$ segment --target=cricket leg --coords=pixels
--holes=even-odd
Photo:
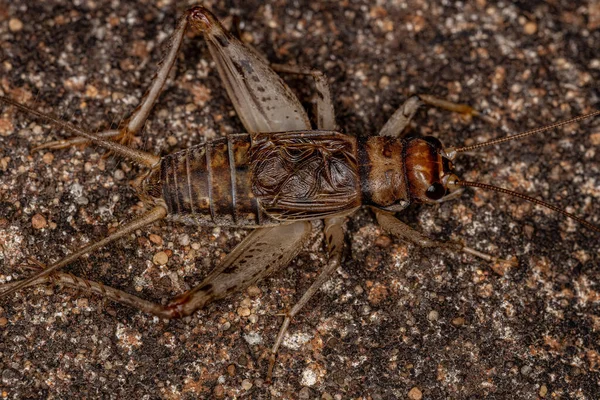
[[[432,106],[454,112],[460,113],[467,116],[473,117],[477,117],[488,123],[493,125],[497,125],[498,121],[482,113],[470,106],[466,104],[456,103],[452,102],[429,95],[421,94],[417,96],[425,103]]]
[[[83,247],[78,250],[46,268],[29,278],[23,280],[6,290],[0,293],[0,298],[8,296],[40,279],[48,276],[59,269],[73,262],[85,254],[98,249],[145,226],[149,225],[163,218],[167,215],[167,210],[161,206],[157,206],[142,216],[127,224],[121,227],[115,232],[108,236],[98,241]]]
[[[418,110],[422,105],[426,104],[450,111],[473,117],[477,117],[491,124],[497,124],[497,121],[490,117],[485,115],[468,105],[464,104],[455,103],[428,95],[421,94],[412,96],[403,103],[394,113],[379,132],[380,136],[402,137],[406,132],[404,131]]]
[[[257,133],[280,132],[298,130],[310,130],[311,126],[308,117],[299,100],[293,92],[269,65],[267,61],[225,29],[219,21],[212,13],[202,6],[195,6],[188,11],[188,18],[192,27],[203,34],[224,86],[242,123],[248,133]]]
[[[327,264],[320,273],[318,277],[289,312],[287,312],[275,342],[271,350],[266,381],[271,383],[273,369],[276,359],[276,355],[293,317],[301,310],[338,268],[340,266],[344,241],[343,224],[344,226],[344,217],[334,217],[325,219],[325,225],[324,232],[329,254],[329,260]]]
[[[210,302],[220,299],[234,292],[242,290],[269,275],[283,266],[287,265],[298,253],[310,235],[312,226],[310,222],[301,221],[289,224],[255,229],[237,246],[227,256],[221,264],[214,270],[197,286],[171,300],[166,306],[172,311],[174,316],[181,317],[186,316],[203,307]]]
[[[329,84],[326,76],[323,72],[293,65],[271,64],[271,66],[276,72],[283,73],[311,76],[314,80],[317,93],[317,127],[321,130],[336,130],[337,126],[335,120],[335,112],[331,95]]]
[[[395,217],[392,214],[380,211],[376,211],[377,221],[384,230],[393,235],[404,239],[418,246],[425,248],[441,248],[453,252],[461,252],[472,255],[493,263],[504,263],[513,266],[517,266],[517,260],[513,258],[509,260],[502,259],[495,256],[480,252],[455,241],[437,241],[430,238],[412,228]]]
[[[419,96],[412,96],[404,102],[394,113],[379,132],[379,136],[402,137],[406,128],[418,110],[424,103],[420,100]]]
[[[24,284],[21,288],[26,288],[39,285],[56,284],[95,294],[113,301],[142,311],[149,314],[162,318],[168,319],[173,318],[171,310],[160,304],[151,302],[118,289],[116,289],[98,282],[78,277],[71,273],[53,272],[50,275],[38,277]],[[0,285],[0,290],[11,290],[24,281],[18,281]]]
[[[310,235],[312,225],[308,222],[304,221],[285,225],[257,229],[252,232],[225,258],[223,262],[196,287],[174,298],[164,305],[148,301],[120,290],[89,280],[66,273],[56,272],[55,265],[43,269],[32,278],[0,286],[4,293],[11,293],[22,288],[43,284],[58,283],[68,287],[89,291],[100,296],[162,318],[171,319],[187,316],[211,302],[243,289],[263,278],[290,262],[297,254]]]
[[[32,116],[39,118],[48,122],[55,126],[81,137],[85,138],[94,144],[109,150],[130,160],[140,165],[146,166],[154,169],[160,162],[161,158],[153,154],[131,148],[122,144],[111,141],[92,133],[83,130],[67,122],[61,120],[51,115],[43,113],[24,105],[4,96],[0,96],[0,102],[14,107]]]
[[[81,137],[72,137],[74,138],[62,139],[45,143],[42,144],[33,148],[32,151],[37,151],[45,149],[57,150],[79,145],[86,145],[90,143],[88,139]],[[108,140],[112,140],[120,134],[120,130],[107,130],[96,133],[97,136]]]
[[[154,105],[158,99],[163,89],[171,70],[174,65],[188,25],[189,12],[180,19],[169,41],[167,54],[161,62],[149,88],[143,96],[139,104],[120,129],[103,131],[96,135],[120,142],[122,144],[129,145],[133,139],[142,129]],[[37,147],[38,150],[45,149],[61,149],[76,145],[88,144],[90,142],[84,138],[77,137],[77,138],[49,142]]]

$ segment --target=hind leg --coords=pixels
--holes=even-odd
[[[255,229],[227,255],[221,264],[217,267],[197,286],[173,298],[165,305],[152,302],[111,287],[67,273],[57,272],[58,266],[64,266],[85,252],[81,250],[63,260],[48,267],[36,262],[40,270],[33,277],[19,281],[0,285],[0,297],[20,289],[54,282],[65,286],[90,292],[113,301],[129,306],[149,314],[168,319],[184,317],[212,302],[239,291],[262,279],[288,263],[295,257],[309,237],[312,225],[308,222],[301,221],[291,224]]]

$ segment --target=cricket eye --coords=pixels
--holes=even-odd
[[[445,196],[446,191],[445,187],[440,183],[436,182],[429,186],[425,194],[429,199],[434,200],[438,200]]]

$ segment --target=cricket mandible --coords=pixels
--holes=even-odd
[[[342,263],[345,219],[362,206],[370,207],[382,228],[390,234],[420,246],[466,253],[494,263],[515,263],[476,250],[458,242],[441,242],[429,238],[397,219],[394,215],[414,203],[436,204],[457,197],[465,187],[473,186],[512,195],[556,211],[598,233],[598,227],[553,205],[525,195],[489,185],[461,180],[454,172],[453,162],[459,153],[525,137],[598,115],[599,111],[501,139],[464,147],[444,147],[437,137],[406,135],[407,128],[418,109],[424,104],[487,119],[473,108],[424,95],[410,97],[392,116],[377,135],[362,139],[338,132],[333,104],[326,77],[321,72],[294,66],[270,64],[252,48],[227,31],[213,14],[204,7],[197,6],[188,10],[180,20],[171,39],[169,50],[150,87],[129,119],[118,129],[94,134],[5,97],[0,101],[74,134],[77,138],[45,144],[39,148],[57,149],[88,142],[117,154],[148,169],[137,181],[136,190],[150,210],[103,239],[84,247],[26,279],[4,285],[0,298],[26,287],[56,282],[68,287],[86,290],[168,320],[187,316],[211,302],[248,287],[289,263],[306,243],[312,228],[310,221],[322,218],[329,260],[314,282],[285,317],[271,350],[267,378],[271,380],[277,352],[292,320]],[[172,299],[165,305],[150,302],[129,293],[58,271],[82,256],[162,219],[200,226],[245,227],[253,231],[196,287]],[[162,157],[128,147],[132,137],[140,133],[167,80],[188,28],[202,32],[226,90],[246,131],[211,141]],[[318,93],[315,130],[298,99],[276,72],[310,76]]]

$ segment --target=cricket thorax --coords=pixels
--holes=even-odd
[[[399,211],[405,208],[412,202],[431,203],[439,201],[447,195],[446,181],[452,174],[452,163],[443,156],[443,147],[437,138],[429,137],[398,138],[383,136],[375,136],[367,139],[359,145],[359,167],[361,178],[361,187],[364,205],[370,205],[390,211]]]

